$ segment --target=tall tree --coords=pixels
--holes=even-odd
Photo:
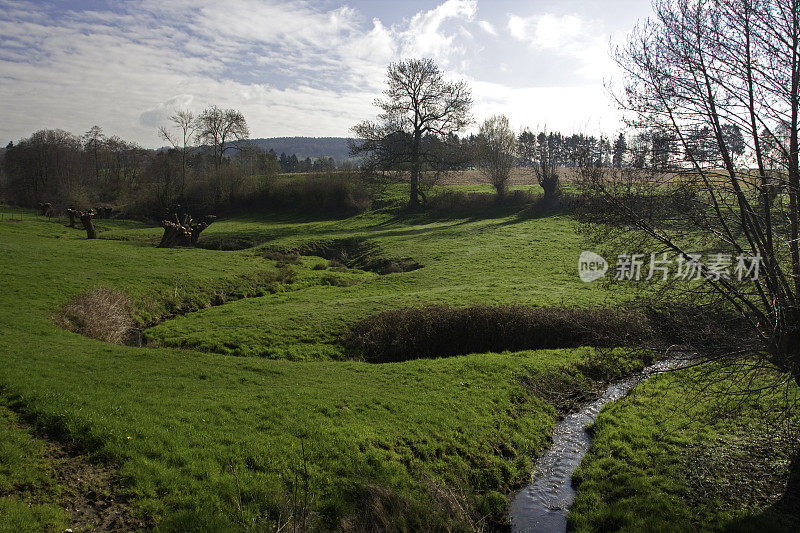
[[[410,190],[409,207],[416,208],[420,202],[420,175],[427,166],[436,166],[442,158],[441,144],[436,142],[426,142],[426,138],[442,142],[446,141],[450,134],[458,132],[472,121],[470,113],[472,102],[470,89],[464,81],[448,82],[438,66],[430,58],[404,60],[389,65],[387,73],[387,88],[384,92],[384,98],[375,100],[375,105],[381,109],[377,122],[364,121],[351,129],[357,138],[351,145],[351,154],[375,158],[383,165],[399,166],[405,164],[410,172]]]
[[[81,137],[85,151],[91,156],[93,164],[96,182],[99,182],[100,176],[100,155],[104,145],[106,138],[100,126],[95,125]]]
[[[54,202],[56,199],[71,202],[76,200],[85,201],[86,177],[94,175],[93,170],[81,139],[63,130],[40,130],[7,149],[3,160],[3,164],[10,195],[15,201],[27,205],[35,205],[40,202]]]
[[[191,111],[185,110],[178,110],[175,114],[170,117],[173,127],[177,130],[177,134],[172,134],[166,126],[159,127],[159,134],[161,138],[168,142],[177,150],[181,150],[181,160],[182,164],[181,179],[181,193],[182,195],[186,185],[187,163],[187,153],[193,138],[200,124],[198,120]]]
[[[553,204],[560,194],[559,166],[560,150],[559,136],[543,131],[535,134],[528,130],[524,130],[519,137],[519,152],[525,166],[532,168],[537,181],[544,191],[544,203]]]
[[[736,124],[724,124],[721,126],[722,132],[722,136],[732,157],[735,158],[744,155],[746,147],[745,141],[740,127]]]
[[[249,136],[249,130],[244,116],[240,111],[232,109],[222,109],[216,106],[211,106],[202,112],[197,118],[197,140],[202,144],[207,144],[212,147],[214,164],[217,170],[221,166],[225,152],[235,146],[234,142],[246,140]]]
[[[620,132],[614,144],[613,149],[613,158],[612,162],[613,166],[618,168],[622,167],[624,163],[627,150],[627,142],[624,134]]]
[[[508,119],[504,114],[486,119],[481,125],[476,139],[475,154],[475,163],[485,178],[496,190],[498,197],[502,198],[505,194],[511,171],[514,166],[516,154],[516,135],[510,128]]]

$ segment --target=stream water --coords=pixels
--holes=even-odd
[[[587,429],[594,421],[604,405],[623,397],[639,382],[676,365],[677,360],[665,360],[650,366],[638,374],[611,384],[602,396],[579,411],[566,417],[555,425],[553,436],[553,446],[537,460],[532,477],[532,482],[517,494],[511,504],[511,520],[513,532],[566,532],[566,516],[576,494],[572,486],[572,475],[590,446],[590,439]]]

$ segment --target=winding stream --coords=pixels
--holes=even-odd
[[[537,460],[532,477],[532,482],[517,494],[511,504],[511,511],[512,532],[557,532],[566,531],[566,516],[575,496],[575,492],[572,486],[572,475],[591,445],[587,429],[594,421],[604,405],[621,398],[638,383],[651,376],[675,366],[679,362],[675,359],[660,361],[632,377],[613,383],[600,398],[557,423],[553,432],[553,445]]]

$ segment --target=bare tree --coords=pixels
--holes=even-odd
[[[29,205],[57,198],[73,201],[77,197],[84,197],[82,193],[87,186],[87,177],[94,174],[90,169],[87,155],[79,138],[63,130],[40,130],[6,149],[3,160],[3,168],[7,183],[7,191],[16,201]]]
[[[516,155],[516,136],[509,126],[508,118],[504,115],[490,117],[481,124],[476,141],[476,148],[475,161],[476,165],[485,178],[496,190],[498,197],[502,198],[505,194],[511,171],[514,166]]]
[[[560,183],[558,165],[559,157],[557,140],[554,134],[543,131],[535,134],[526,129],[520,134],[518,143],[520,155],[526,167],[532,168],[537,181],[544,191],[544,202],[549,205],[556,201],[560,193]]]
[[[387,88],[384,92],[385,98],[376,100],[374,104],[382,110],[378,117],[378,122],[363,122],[355,126],[352,130],[358,140],[350,146],[353,155],[366,155],[379,156],[383,162],[395,165],[407,164],[410,172],[410,193],[409,206],[413,208],[420,204],[420,176],[427,165],[435,165],[442,154],[441,145],[450,135],[459,131],[471,122],[470,110],[472,104],[471,93],[465,81],[448,82],[437,65],[430,58],[404,60],[389,65],[387,73]]]
[[[638,27],[625,47],[617,51],[617,60],[628,76],[618,99],[631,127],[656,132],[674,139],[683,158],[670,169],[628,171],[585,167],[583,174],[589,193],[610,209],[595,209],[593,215],[606,239],[619,236],[627,247],[635,240],[655,251],[672,253],[685,264],[692,263],[701,280],[682,285],[689,302],[738,317],[746,329],[726,330],[732,337],[708,342],[695,337],[700,353],[746,373],[775,376],[779,382],[800,381],[800,223],[798,152],[798,113],[800,109],[800,0],[655,0],[655,18]],[[740,279],[732,274],[736,267],[753,274]],[[731,271],[719,268],[722,259],[727,259]]]
[[[163,139],[168,142],[177,150],[181,150],[182,172],[182,177],[180,190],[182,195],[186,184],[187,162],[187,153],[192,141],[199,126],[199,122],[192,112],[185,110],[178,110],[175,114],[170,117],[173,127],[178,131],[178,135],[173,135],[166,126],[159,127],[159,136]]]
[[[246,140],[249,136],[249,130],[244,116],[240,111],[232,109],[221,109],[215,105],[203,111],[196,119],[197,139],[201,144],[207,144],[212,147],[215,167],[217,170],[221,166],[225,152],[236,145],[231,143]]]

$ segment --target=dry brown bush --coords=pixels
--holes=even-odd
[[[64,307],[62,311],[55,320],[58,325],[70,331],[92,338],[111,343],[122,344],[127,341],[135,326],[135,322],[133,318],[133,305],[127,295],[121,291],[104,288],[97,288],[80,295]]]

